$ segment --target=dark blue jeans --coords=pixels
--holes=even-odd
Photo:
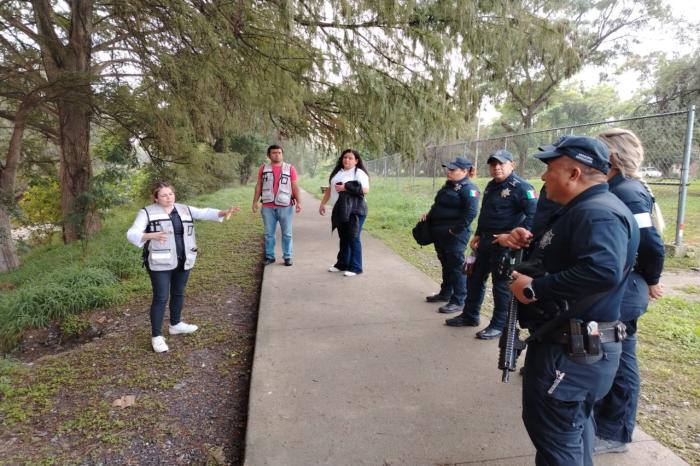
[[[632,435],[635,425],[638,400],[640,392],[640,378],[636,355],[637,335],[628,336],[622,343],[622,353],[619,366],[612,387],[606,396],[596,404],[595,417],[597,435],[604,439],[628,443],[632,441]]]
[[[510,291],[508,278],[499,276],[499,267],[502,257],[507,250],[497,245],[491,244],[491,238],[484,238],[480,241],[475,262],[472,273],[467,280],[467,297],[464,308],[464,312],[471,320],[479,322],[480,312],[485,293],[485,283],[490,273],[491,275],[494,304],[492,317],[489,326],[501,331],[505,325],[508,310],[512,296]]]
[[[362,249],[360,236],[366,216],[358,216],[358,227],[356,232],[351,228],[352,222],[345,222],[340,224],[337,229],[339,238],[339,250],[335,267],[341,270],[350,271],[356,273],[362,273]]]
[[[149,270],[153,293],[152,303],[150,310],[150,319],[153,337],[162,336],[162,323],[165,311],[166,304],[170,298],[169,308],[170,310],[170,324],[175,325],[179,323],[181,318],[181,312],[184,301],[184,294],[190,271],[183,269],[183,262],[180,262],[177,268],[169,271],[153,271]]]
[[[593,409],[596,401],[601,399],[611,387],[620,359],[621,343],[603,343],[604,358],[592,364],[581,364],[572,360],[567,356],[565,345],[535,342],[531,342],[528,346],[525,364],[527,368],[523,376],[522,409],[522,417],[528,433],[537,451],[535,459],[537,466],[588,466],[593,464],[592,456],[595,430],[593,416]],[[565,374],[558,385],[554,384],[558,371]]]
[[[442,274],[442,280],[440,292],[441,296],[448,297],[448,303],[463,306],[467,295],[467,277],[463,274],[464,252],[467,243],[466,234],[457,237],[452,235],[446,231],[440,232],[433,230],[435,241],[434,246],[439,260],[441,264]]]

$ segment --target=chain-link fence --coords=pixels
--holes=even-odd
[[[459,156],[465,156],[475,163],[479,184],[483,186],[489,177],[487,161],[489,155],[499,149],[506,149],[513,153],[516,161],[516,172],[540,186],[538,180],[544,168],[543,163],[530,156],[538,151],[538,146],[555,142],[562,136],[572,134],[590,136],[595,136],[607,128],[618,127],[628,129],[636,133],[643,143],[645,158],[640,174],[651,188],[656,199],[662,209],[667,226],[663,236],[666,242],[682,246],[685,238],[689,244],[700,245],[700,182],[698,178],[700,169],[700,127],[695,120],[694,107],[686,111],[681,111],[588,123],[488,138],[472,141],[458,141],[450,144],[427,147],[423,155],[415,160],[409,160],[398,154],[369,161],[365,164],[373,177],[392,178],[392,182],[407,186],[412,190],[435,192],[444,181],[445,173],[442,164]],[[686,212],[692,215],[685,219]]]

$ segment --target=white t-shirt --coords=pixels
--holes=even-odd
[[[333,205],[338,200],[339,194],[335,189],[335,183],[340,182],[345,183],[349,181],[358,181],[364,189],[369,189],[369,178],[366,172],[359,168],[353,168],[349,170],[344,170],[342,169],[334,175],[330,182],[330,193],[331,191],[330,204]]]

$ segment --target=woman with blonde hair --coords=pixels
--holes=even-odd
[[[661,212],[655,213],[655,202],[650,188],[637,173],[644,160],[644,151],[640,140],[631,130],[612,128],[599,133],[598,138],[607,145],[610,151],[610,160],[612,167],[608,174],[609,190],[623,201],[633,213],[640,230],[640,242],[635,266],[629,277],[620,312],[620,319],[627,327],[627,337],[623,342],[620,364],[610,391],[595,407],[596,440],[594,450],[595,454],[626,451],[632,438],[640,389],[640,379],[636,356],[636,335],[638,318],[646,311],[650,299],[660,298],[663,294],[663,287],[660,281],[664,260],[664,244],[657,230]]]

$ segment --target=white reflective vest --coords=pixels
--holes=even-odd
[[[176,269],[178,262],[174,230],[170,217],[160,205],[152,204],[144,208],[148,217],[148,224],[146,232],[159,232],[163,231],[167,233],[167,239],[165,243],[158,241],[149,240],[144,248],[144,258],[151,271],[164,271]],[[181,219],[184,231],[183,238],[185,257],[184,269],[188,270],[192,268],[196,260],[197,252],[193,220],[188,206],[176,203],[175,207]]]
[[[274,193],[274,177],[272,169],[272,165],[268,163],[264,165],[262,176],[262,187],[261,198],[263,203],[269,203],[274,202],[276,205],[285,207],[291,205],[292,192],[291,181],[291,165],[285,162],[283,162],[278,188],[277,194]]]

